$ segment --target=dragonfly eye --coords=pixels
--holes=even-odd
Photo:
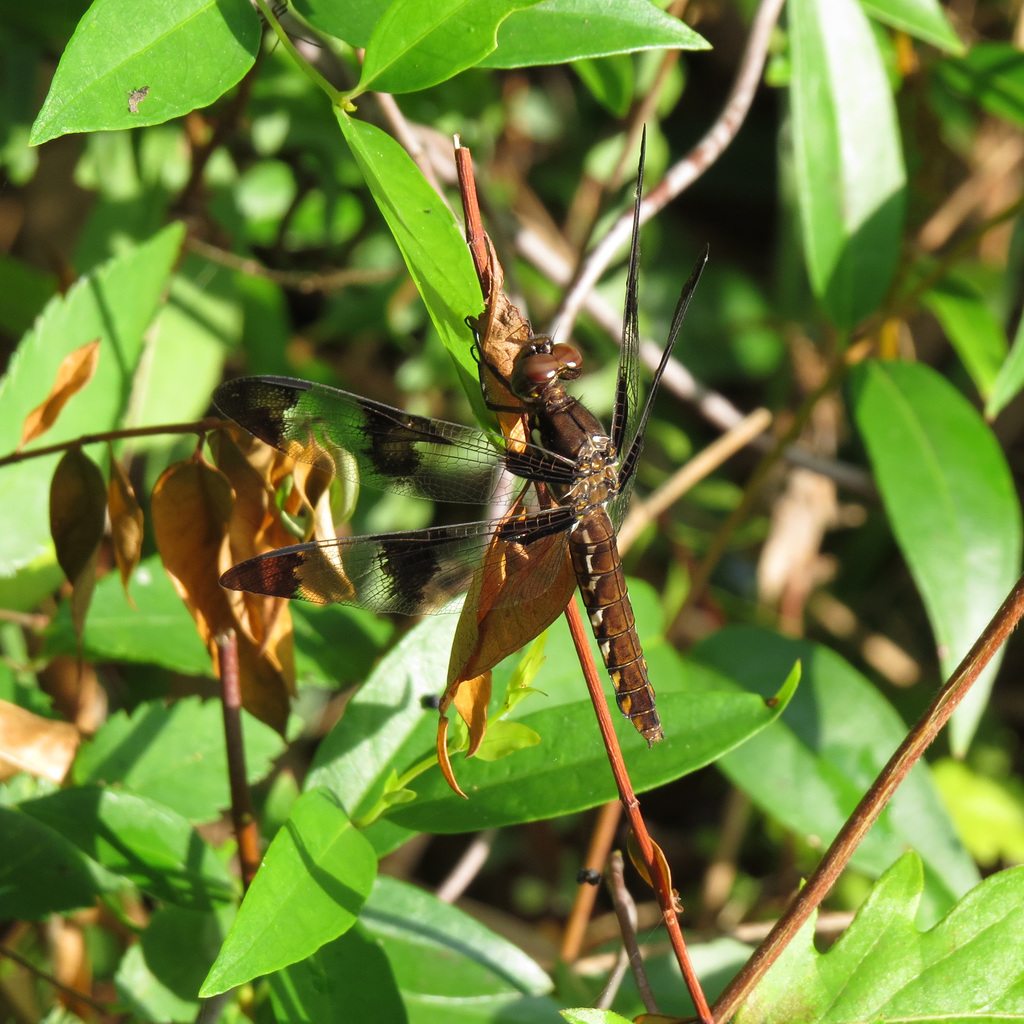
[[[554,345],[552,354],[559,364],[558,376],[563,379],[576,379],[581,373],[583,360],[580,351],[573,345],[566,343],[559,343]]]

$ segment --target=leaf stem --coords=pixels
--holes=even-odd
[[[299,67],[313,83],[327,95],[333,106],[342,106],[342,93],[329,84],[321,74],[300,54],[275,16],[265,0],[255,0],[257,6],[281,44]]]
[[[890,759],[841,830],[816,868],[764,941],[714,1005],[714,1021],[719,1024],[729,1020],[827,894],[864,836],[877,819],[893,794],[968,692],[978,676],[1024,615],[1024,576],[1021,576],[979,638]]]

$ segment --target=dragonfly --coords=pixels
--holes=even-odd
[[[628,505],[654,398],[708,255],[706,248],[681,290],[666,343],[644,405],[639,404],[638,282],[640,205],[643,159],[641,155],[626,287],[623,336],[610,431],[606,432],[598,420],[564,385],[580,376],[583,360],[576,346],[533,334],[516,356],[506,379],[489,360],[481,336],[474,331],[475,356],[482,372],[495,374],[527,420],[530,440],[512,443],[501,434],[419,415],[325,385],[278,376],[244,377],[220,384],[213,397],[216,407],[246,430],[290,457],[375,488],[439,501],[485,505],[499,492],[502,469],[520,485],[515,515],[416,530],[314,540],[258,555],[230,568],[219,580],[224,587],[268,596],[357,605],[381,613],[423,614],[445,610],[454,594],[488,569],[484,555],[495,538],[516,550],[520,557],[504,560],[506,602],[551,603],[548,625],[562,612],[572,592],[561,597],[555,583],[569,562],[622,711],[650,745],[664,737],[628,594],[615,534]]]

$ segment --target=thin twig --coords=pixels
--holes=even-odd
[[[572,963],[579,955],[596,899],[597,887],[590,885],[580,884],[564,930],[559,958],[565,963]],[[595,870],[600,872],[607,861],[621,816],[622,808],[620,802],[612,800],[601,807],[591,835],[589,846],[582,866],[584,870]]]
[[[78,1000],[94,1009],[105,1016],[111,1013],[115,1009],[114,1004],[102,1002],[85,993],[66,985],[53,975],[40,969],[29,960],[5,945],[0,945],[0,955],[7,957],[27,970],[33,975],[53,986],[71,999]]]
[[[653,1014],[660,1013],[655,997],[645,970],[636,934],[637,920],[637,912],[635,904],[626,887],[624,876],[624,864],[621,852],[617,850],[611,853],[608,863],[607,887],[611,896],[624,947],[639,995],[647,1012]],[[602,997],[610,988],[610,982],[602,993]]]
[[[675,907],[671,884],[665,873],[640,811],[640,805],[631,784],[591,652],[580,613],[575,598],[568,603],[565,614],[595,712],[619,795],[655,891],[672,947],[701,1024],[711,1024],[710,1011],[687,951]]]
[[[239,671],[237,636],[232,629],[216,638],[226,745],[228,773],[231,797],[231,813],[237,843],[243,887],[247,891],[260,865],[259,838],[257,824],[247,780],[244,744],[241,725],[242,702]]]
[[[264,278],[285,287],[307,294],[340,290],[351,286],[376,283],[394,278],[397,272],[392,269],[345,268],[323,273],[272,269],[252,258],[241,256],[189,235],[184,242],[185,248],[213,262],[251,276]]]
[[[617,545],[621,554],[627,550],[647,524],[655,519],[670,507],[698,482],[706,477],[770,426],[772,416],[768,410],[761,408],[751,413],[735,427],[714,441],[678,470],[660,487],[642,502],[634,501],[627,517],[617,535]]]
[[[715,1024],[723,1024],[733,1016],[750,993],[827,894],[868,830],[875,822],[895,791],[948,720],[980,674],[1017,625],[1024,611],[1024,579],[1023,575],[1014,586],[984,631],[883,769],[839,833],[806,883],[794,897],[789,906],[762,944],[714,1005]]]
[[[648,192],[641,205],[640,222],[645,223],[701,176],[717,159],[736,135],[748,112],[765,64],[772,31],[781,11],[784,0],[762,0],[754,19],[734,85],[719,117],[706,134],[683,159],[670,168],[660,183]],[[551,334],[568,338],[571,334],[585,297],[595,286],[617,253],[628,242],[632,229],[633,214],[631,210],[623,214],[585,261],[575,284],[566,295],[551,327]]]
[[[660,386],[680,399],[693,405],[700,415],[719,430],[731,430],[743,420],[745,414],[724,396],[698,381],[683,364],[673,357],[668,363]],[[845,489],[863,495],[873,495],[875,491],[870,475],[861,468],[832,459],[824,459],[791,444],[782,455],[789,463],[809,469],[833,480]],[[548,241],[530,227],[518,231],[515,242],[517,250],[527,261],[558,285],[568,285],[571,275],[571,266]],[[597,292],[591,292],[585,299],[584,307],[602,330],[621,343],[622,321],[621,310],[615,308]],[[652,371],[659,365],[663,346],[649,339],[642,339],[640,347],[640,359]],[[750,443],[758,451],[769,451],[775,448],[775,439],[768,435],[760,435]]]
[[[454,903],[465,891],[479,873],[489,856],[498,832],[497,828],[488,828],[476,835],[459,860],[435,892],[436,898],[445,903]]]
[[[73,439],[48,446],[19,451],[0,458],[0,467],[92,444],[137,437],[193,433],[200,435],[223,425],[224,421],[216,417],[208,417],[202,420],[187,423],[118,429],[91,434],[81,435]]]

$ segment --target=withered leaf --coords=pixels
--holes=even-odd
[[[143,538],[144,515],[131,484],[121,465],[116,461],[112,448],[109,453],[109,481],[107,495],[107,505],[110,518],[113,547],[124,590],[129,603],[134,607],[134,602],[128,590],[129,579],[140,561]]]
[[[197,458],[172,464],[162,475],[154,488],[151,505],[155,540],[165,568],[196,622],[202,640],[212,650],[214,636],[233,626],[233,618],[227,596],[218,583],[220,575],[229,566],[228,530],[233,504],[231,488],[225,474]]]
[[[96,339],[69,353],[60,364],[53,387],[45,400],[28,414],[24,422],[18,449],[40,436],[52,427],[68,400],[88,384],[95,372],[99,356],[100,340]]]
[[[634,832],[630,830],[627,839],[627,851],[634,866],[643,879],[653,889],[658,889],[652,880]],[[672,886],[672,878],[667,859],[662,849],[658,844],[651,840],[655,855],[665,882],[670,890],[674,907],[679,914],[683,909],[679,899],[678,892]]]
[[[71,603],[72,622],[77,635],[81,639],[86,614],[95,584],[97,551],[103,535],[106,512],[106,488],[101,472],[94,462],[78,447],[65,453],[58,464],[51,482],[50,495],[50,528],[58,562],[73,588]]]
[[[0,781],[22,771],[62,784],[74,759],[81,738],[77,729],[69,723],[36,715],[10,702],[0,700]]]

